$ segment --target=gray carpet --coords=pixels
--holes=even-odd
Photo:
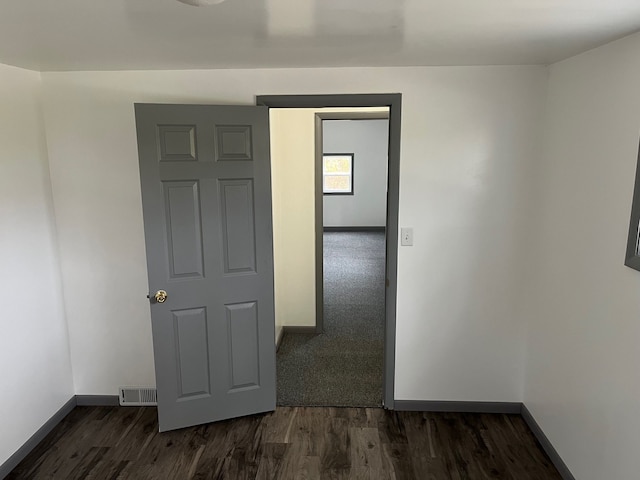
[[[324,334],[316,335],[286,333],[277,354],[277,385],[279,406],[382,406],[382,392],[384,324],[385,233],[357,232],[326,232],[324,238]]]

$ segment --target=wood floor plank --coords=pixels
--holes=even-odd
[[[406,434],[403,419],[405,415],[405,412],[399,412],[389,411],[377,421],[381,439],[383,444],[406,444],[407,442]]]
[[[316,456],[308,456],[303,458],[300,469],[295,477],[294,476],[295,480],[312,480],[317,479],[321,477],[321,464],[320,457]],[[280,477],[283,478],[288,478],[286,477]]]
[[[516,415],[471,414],[385,411],[381,409],[292,407],[278,409],[273,413],[251,416],[159,434],[155,408],[115,407],[77,407],[8,475],[7,479],[49,479],[219,480],[316,480],[320,479],[419,480],[557,480],[561,478],[521,417]]]
[[[195,480],[221,480],[225,478],[225,473],[227,470],[227,466],[230,460],[230,457],[226,457],[216,458],[212,457],[200,461],[198,464],[197,469],[194,473],[192,478]]]
[[[348,420],[344,418],[331,418],[326,426],[325,437],[325,441],[320,455],[322,472],[332,472],[331,477],[335,476],[342,477],[344,472],[348,473],[351,466],[350,439],[348,428]]]
[[[267,443],[262,446],[259,464],[256,474],[256,480],[270,480],[281,477],[281,469],[284,457],[287,451],[288,444],[282,443]]]
[[[130,463],[129,461],[104,461],[100,469],[96,471],[92,478],[98,479],[113,480],[119,480],[123,479],[130,478],[125,472]]]
[[[300,453],[306,457],[320,457],[326,440],[325,432],[327,429],[331,418],[328,410],[308,407],[299,409],[288,440],[300,447]]]
[[[280,478],[288,478],[292,479],[307,478],[307,467],[306,462],[308,458],[305,454],[306,447],[301,442],[293,442],[286,444],[287,448],[282,460],[280,468]]]
[[[94,446],[89,448],[88,452],[84,455],[79,463],[66,476],[70,478],[86,478],[94,475],[96,467],[108,451],[110,447],[98,447]]]
[[[266,414],[265,419],[265,425],[263,437],[263,441],[270,443],[287,443],[287,437],[291,431],[292,425],[298,413],[298,407],[281,407],[272,413]]]
[[[493,438],[495,443],[504,447],[496,449],[496,454],[503,458],[504,462],[515,479],[534,480],[538,478],[551,478],[561,480],[559,475],[530,432],[522,417],[518,415],[507,415],[496,418],[497,426],[487,429],[486,436]]]
[[[31,453],[7,478],[51,478],[52,475],[61,478],[65,471],[73,467],[87,451],[88,447],[86,443],[80,443],[82,438],[91,435],[87,430],[90,423],[102,413],[98,408],[92,409],[85,407],[76,407]]]
[[[407,443],[384,443],[382,446],[382,451],[383,471],[391,472],[391,477],[395,480],[415,480],[413,462],[410,453],[409,447]]]
[[[382,472],[383,469],[381,445],[378,430],[377,428],[359,427],[351,427],[349,430],[351,449],[351,458],[352,478],[370,478],[372,472]]]
[[[442,444],[437,442],[435,421],[427,413],[417,412],[412,412],[405,419],[405,428],[408,440],[409,450],[412,460],[415,477],[424,480],[436,480],[440,478],[446,478],[447,474],[447,467],[444,460],[442,449]]]

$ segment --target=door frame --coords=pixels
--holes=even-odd
[[[401,118],[402,94],[340,94],[318,95],[256,95],[256,105],[276,108],[389,107],[389,125],[386,230],[386,266],[384,362],[383,383],[383,406],[387,409],[394,409],[395,363],[397,285],[398,229]],[[322,146],[316,142],[316,179],[315,183],[316,193],[315,197],[316,235],[316,277],[320,276],[320,285],[322,285],[322,259],[323,207],[322,196],[317,194],[319,186],[321,191],[322,178],[318,174],[318,148],[321,156]],[[322,315],[323,291],[316,284],[316,309],[320,304],[320,312]],[[316,329],[321,331],[323,322],[321,315],[316,321]],[[316,114],[316,133],[318,128],[323,119]]]

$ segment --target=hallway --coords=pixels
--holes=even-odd
[[[324,232],[324,335],[286,333],[277,354],[277,373],[278,405],[295,406],[382,406],[382,394],[384,323],[385,232]]]

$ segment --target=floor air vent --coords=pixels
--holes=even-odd
[[[156,388],[134,387],[120,387],[119,396],[119,404],[122,406],[153,406],[157,405],[157,392]]]

